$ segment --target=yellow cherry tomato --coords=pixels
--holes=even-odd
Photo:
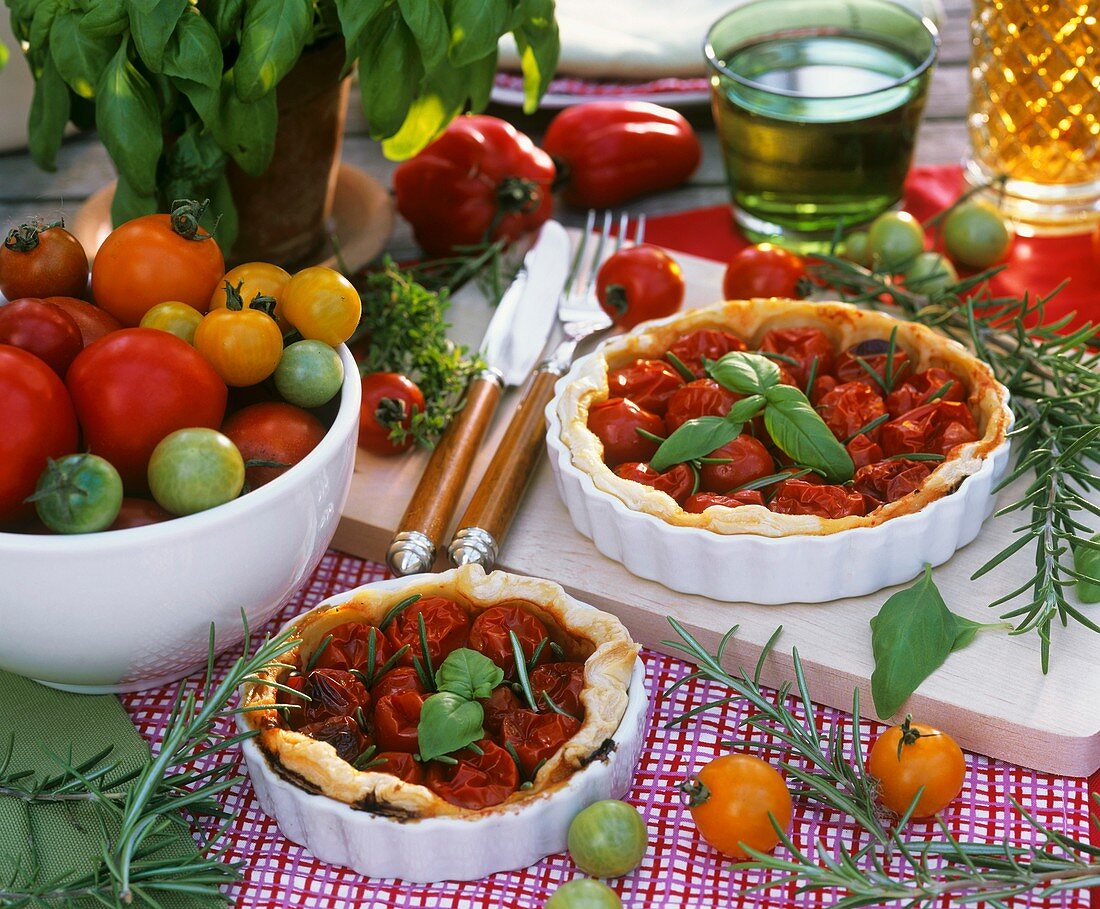
[[[240,294],[246,305],[258,294],[273,297],[276,302],[274,315],[281,329],[288,332],[291,326],[282,315],[280,303],[283,291],[291,277],[289,273],[275,264],[263,262],[252,262],[238,265],[225,274],[211,298],[209,309],[225,308],[227,297],[225,288],[226,282],[235,287],[240,284]]]
[[[306,339],[321,341],[334,347],[347,340],[358,326],[362,309],[360,297],[350,282],[338,272],[323,266],[313,266],[296,273],[284,289],[282,300],[283,317]]]
[[[195,333],[194,346],[210,364],[227,385],[240,387],[254,385],[269,377],[278,365],[283,353],[283,336],[275,320],[264,307],[271,307],[270,298],[263,298],[257,306],[244,306],[239,295],[232,290],[226,307],[213,309],[203,318]]]
[[[152,328],[169,332],[179,337],[188,343],[193,344],[196,330],[204,315],[186,303],[175,301],[170,301],[153,305],[141,318],[140,327]]]
[[[957,797],[962,787],[966,770],[965,758],[957,743],[947,734],[926,725],[914,723],[907,717],[903,725],[891,727],[881,734],[872,746],[866,762],[866,771],[880,783],[879,798],[882,804],[899,816],[904,814],[921,792],[912,815],[916,818],[930,817],[941,811]]]

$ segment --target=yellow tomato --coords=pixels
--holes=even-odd
[[[196,330],[204,315],[186,303],[175,301],[158,303],[146,311],[140,322],[140,327],[152,328],[169,332],[193,345]]]
[[[211,310],[202,320],[195,333],[194,346],[210,364],[227,385],[240,387],[254,385],[269,377],[278,365],[283,352],[283,336],[274,318],[261,308],[242,308],[240,298],[231,293],[227,307]]]
[[[322,266],[315,266],[304,269],[293,276],[283,292],[282,311],[285,318],[304,338],[321,341],[334,347],[347,340],[358,326],[362,310],[360,297],[350,282],[338,272]]]
[[[899,816],[906,812],[920,793],[912,814],[915,818],[931,817],[946,808],[960,793],[966,774],[965,757],[957,744],[949,735],[931,727],[912,722],[908,716],[902,725],[889,728],[879,736],[873,745],[866,762],[866,770],[880,782],[879,798],[882,804]]]
[[[209,309],[225,308],[227,297],[225,286],[227,282],[234,287],[241,283],[240,294],[246,305],[258,294],[273,297],[276,302],[274,315],[281,329],[289,332],[290,326],[283,316],[280,307],[283,291],[291,277],[288,272],[276,265],[264,262],[252,262],[238,265],[225,274],[211,298]]]

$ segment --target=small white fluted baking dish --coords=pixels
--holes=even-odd
[[[367,877],[398,878],[417,883],[478,879],[494,873],[524,868],[566,848],[568,825],[580,810],[598,800],[623,797],[628,791],[642,750],[648,701],[644,664],[638,659],[631,676],[625,712],[613,737],[615,748],[605,757],[577,771],[562,785],[511,808],[488,811],[481,817],[437,817],[403,820],[362,811],[327,796],[312,793],[286,780],[270,765],[254,738],[241,743],[254,789],[262,810],[276,821],[282,833],[326,863],[345,866]],[[425,578],[421,574],[364,585],[372,589],[398,591]],[[311,611],[319,611],[350,599],[365,588],[357,588],[327,599]],[[242,731],[248,728],[242,715],[237,723]],[[307,613],[290,621],[287,627],[298,624]],[[568,597],[570,603],[593,608]]]

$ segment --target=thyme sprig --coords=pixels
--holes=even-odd
[[[1089,347],[1100,342],[1100,326],[1089,324],[1064,334],[1072,317],[1050,318],[1046,308],[1061,287],[1046,295],[1002,296],[993,293],[988,282],[1000,269],[995,268],[964,279],[932,298],[892,282],[891,278],[835,256],[824,256],[810,268],[814,278],[847,300],[933,327],[974,351],[1010,391],[1017,462],[998,487],[999,491],[1027,474],[1034,478],[1021,498],[1002,508],[997,515],[1024,512],[1029,519],[1014,531],[1015,539],[973,574],[978,578],[1033,543],[1035,571],[1026,583],[989,604],[996,608],[1024,598],[1000,617],[1014,622],[1014,634],[1038,633],[1043,671],[1049,668],[1053,624],[1056,620],[1064,626],[1072,620],[1100,633],[1100,626],[1068,599],[1067,592],[1082,576],[1073,568],[1073,549],[1097,546],[1088,540],[1093,531],[1081,518],[1087,514],[1100,518],[1100,507],[1095,500],[1100,484],[1094,465],[1100,460],[1100,355]]]

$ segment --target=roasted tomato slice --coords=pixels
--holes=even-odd
[[[365,735],[355,719],[347,716],[338,716],[308,724],[299,728],[298,732],[307,735],[316,740],[331,744],[339,757],[349,763],[354,762],[371,744],[369,737]]]
[[[376,702],[387,695],[414,692],[420,694],[426,694],[419,675],[413,667],[399,666],[390,670],[376,680],[371,689],[372,696]]]
[[[501,685],[496,688],[489,697],[480,700],[484,713],[483,726],[486,731],[495,736],[499,734],[503,719],[511,712],[522,708],[522,703],[508,685]],[[543,667],[537,667],[532,674],[538,673]]]
[[[384,633],[374,626],[355,622],[349,622],[335,627],[329,632],[330,640],[314,664],[318,668],[349,671],[353,669],[370,675],[384,664],[392,652],[392,648]],[[373,635],[374,641],[374,667],[367,665],[370,652],[370,639]]]
[[[724,494],[746,483],[766,476],[774,472],[775,467],[773,459],[765,446],[754,437],[745,432],[736,438],[710,453],[707,458],[728,459],[727,463],[704,463],[700,469],[701,485],[704,491]]]
[[[689,420],[705,416],[726,416],[733,404],[743,396],[726,389],[713,380],[708,378],[695,380],[679,388],[669,399],[665,416],[665,428],[669,435]]]
[[[395,751],[381,751],[374,756],[372,765],[368,769],[374,772],[388,773],[401,779],[406,782],[419,785],[424,783],[425,773],[423,765],[415,759],[411,753]]]
[[[628,462],[615,467],[614,471],[617,476],[652,487],[667,494],[680,503],[691,494],[695,484],[695,478],[691,469],[685,464],[678,464],[663,473],[658,473],[648,463]]]
[[[846,448],[856,469],[883,459],[884,453],[880,445],[869,438],[866,434],[860,433],[847,443]]]
[[[487,608],[477,616],[470,629],[469,646],[487,657],[503,669],[506,678],[513,678],[515,674],[514,650],[510,638],[510,632],[515,632],[525,657],[529,660],[542,641],[548,637],[545,625],[535,616],[520,605],[503,604]],[[539,660],[546,660],[549,655],[545,646]]]
[[[779,484],[775,495],[768,506],[772,512],[795,515],[811,515],[831,519],[864,515],[868,507],[862,494],[845,486],[808,483],[801,478],[786,480]]]
[[[891,392],[886,401],[887,408],[892,416],[896,418],[928,402],[933,395],[940,394],[939,399],[948,401],[965,402],[967,395],[966,384],[959,376],[943,368],[933,367],[922,372],[914,374]],[[941,392],[945,385],[947,390]]]
[[[371,695],[357,677],[349,672],[335,669],[315,669],[308,675],[301,689],[310,699],[300,711],[292,712],[292,719],[298,727],[316,723],[334,717],[345,716],[354,717],[360,708],[365,714],[369,713],[371,705]]]
[[[381,697],[376,702],[373,715],[373,730],[376,743],[382,750],[415,753],[419,750],[418,727],[422,707],[425,695],[410,691]]]
[[[767,331],[762,338],[759,349],[764,352],[773,353],[794,361],[781,360],[777,361],[792,374],[798,387],[804,388],[812,371],[818,376],[829,374],[833,371],[834,355],[832,342],[822,330],[810,327],[797,327]],[[813,365],[816,358],[817,363],[816,370]]]
[[[539,714],[525,708],[508,714],[503,721],[500,734],[502,745],[511,745],[519,759],[525,778],[532,779],[541,763],[552,757],[568,739],[574,735],[581,725],[578,719],[553,712]]]
[[[638,433],[639,429],[661,438],[665,436],[665,424],[661,417],[643,409],[630,400],[621,398],[611,398],[590,408],[587,426],[600,440],[603,446],[605,463],[611,468],[628,461],[649,461],[656,452],[660,443]]]
[[[439,796],[450,803],[463,808],[475,810],[495,805],[504,801],[517,790],[520,782],[518,770],[514,761],[506,750],[488,739],[481,739],[478,744],[481,754],[469,749],[463,749],[451,755],[458,761],[452,765],[433,762],[428,766],[425,783]]]
[[[540,710],[549,707],[543,696],[544,691],[558,707],[574,716],[581,717],[583,713],[580,696],[584,686],[584,663],[576,662],[558,662],[545,664],[534,669],[530,676],[530,682]]]
[[[927,462],[904,459],[889,461],[882,461],[858,468],[852,485],[867,498],[874,501],[876,507],[882,504],[893,502],[918,489],[935,467]]]
[[[885,424],[882,429],[881,445],[887,456],[922,452],[946,455],[957,445],[978,440],[977,429],[972,415],[965,403],[937,400],[916,408]]]
[[[708,508],[716,505],[733,508],[745,505],[765,505],[763,494],[758,490],[745,490],[729,495],[725,495],[714,493],[699,493],[688,498],[682,508],[689,513],[702,513]]]
[[[821,398],[817,405],[817,410],[828,427],[839,440],[844,441],[852,437],[863,428],[887,414],[886,406],[882,396],[863,381],[853,381],[840,384]],[[876,443],[881,433],[881,424],[865,432]]]
[[[905,381],[913,370],[907,354],[900,346],[895,346],[892,361],[889,354],[890,342],[884,339],[870,339],[850,347],[837,358],[835,374],[839,382],[864,381],[880,391],[897,387],[898,383]],[[887,376],[888,366],[892,375]]]
[[[397,650],[407,644],[410,648],[400,660],[401,665],[412,666],[414,656],[423,659],[419,628],[419,617],[423,615],[431,665],[436,670],[453,650],[465,646],[470,626],[469,615],[454,601],[441,597],[427,597],[412,603],[392,621],[386,632],[393,650]]]
[[[697,378],[707,378],[703,359],[718,360],[727,353],[734,351],[744,351],[748,348],[745,343],[735,336],[727,332],[711,329],[700,329],[679,338],[668,350],[675,357]]]
[[[641,359],[611,371],[608,376],[609,395],[628,399],[640,408],[660,416],[664,416],[670,396],[684,384],[684,380],[676,369],[667,362],[659,360]]]

